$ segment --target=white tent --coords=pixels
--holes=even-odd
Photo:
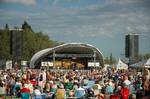
[[[150,68],[150,57],[144,65],[144,67],[149,68]]]
[[[130,67],[135,68],[143,68],[143,67],[146,62],[146,60],[145,60],[138,62],[134,64],[131,64]]]
[[[118,69],[122,70],[120,69],[126,69],[124,70],[128,69],[128,65],[123,62],[119,59],[119,61],[118,61],[116,69],[118,70]]]

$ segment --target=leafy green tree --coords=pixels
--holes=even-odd
[[[7,29],[3,30],[0,30],[0,59],[3,59],[1,60],[5,59],[9,59],[10,57],[10,46],[9,42],[10,44],[9,37],[9,30],[5,30]]]
[[[116,61],[115,56],[114,58],[111,52],[110,57],[106,57],[104,60],[105,65],[106,64],[110,64],[111,65],[115,63],[116,63]]]
[[[145,60],[150,58],[150,53],[146,53],[148,54],[140,54],[138,57],[139,62],[140,61]]]
[[[35,33],[30,25],[25,21],[24,22],[22,25],[22,31],[23,43],[22,48],[23,46],[22,59],[25,60],[30,60],[33,55],[37,52],[43,49],[53,47],[59,44],[57,41],[52,41],[54,40],[49,39],[48,35],[45,34],[41,32]],[[4,29],[1,29],[0,32],[0,60],[5,59],[11,59],[10,48],[10,32],[8,24],[6,24]],[[16,30],[19,28],[15,27]]]
[[[5,26],[5,30],[9,30],[9,27],[7,23]]]
[[[104,60],[105,65],[106,64],[109,64],[109,58],[107,56]]]
[[[24,22],[22,25],[22,29],[28,29],[32,31],[32,29],[30,25],[25,21]]]
[[[32,29],[30,25],[26,22],[24,22],[23,26],[22,24],[23,34],[23,59],[29,60],[35,53],[41,50],[46,48],[53,47],[59,44],[60,43],[58,43],[54,41],[49,39],[48,35],[46,35],[41,32],[35,33]]]

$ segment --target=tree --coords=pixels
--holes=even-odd
[[[106,64],[109,64],[109,58],[107,56],[104,60],[105,65]]]
[[[5,30],[9,30],[9,27],[7,23],[5,26]]]
[[[145,53],[147,54],[140,54],[138,57],[138,61],[140,61],[145,60],[150,58],[150,53]]]
[[[23,43],[22,48],[23,46],[22,59],[25,60],[30,60],[33,55],[37,52],[43,49],[53,47],[59,44],[57,41],[52,41],[54,40],[49,39],[49,36],[41,32],[36,33],[33,31],[31,26],[25,21],[24,22],[22,25],[22,32],[21,30],[23,37]],[[10,32],[8,24],[6,24],[4,29],[0,30],[0,60],[3,59],[11,59],[10,48]],[[17,27],[16,30],[18,29]]]
[[[32,31],[32,29],[30,25],[25,21],[24,22],[22,25],[22,29],[28,29]]]
[[[113,64],[113,57],[111,52],[110,57],[110,64]]]
[[[37,52],[43,49],[52,47],[57,45],[60,43],[56,43],[55,41],[49,39],[48,35],[46,35],[41,32],[39,32],[35,33],[32,29],[30,25],[25,21],[23,25],[22,24],[23,34],[23,58],[27,60],[28,60]]]
[[[9,42],[10,44],[9,37],[9,31],[5,29],[6,30],[0,30],[0,59],[9,59],[10,57],[10,47]]]
[[[104,60],[105,65],[106,64],[110,64],[111,65],[115,63],[116,63],[116,61],[115,56],[114,58],[111,52],[110,57],[106,57]]]

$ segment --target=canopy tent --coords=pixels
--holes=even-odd
[[[145,68],[150,68],[150,57],[144,65]]]
[[[123,62],[119,59],[118,63],[117,63],[116,68],[117,70],[126,69],[124,70],[128,69],[128,65]]]
[[[144,60],[139,62],[138,62],[134,64],[131,64],[130,67],[135,68],[140,68],[144,67],[144,65],[146,62],[146,60]]]

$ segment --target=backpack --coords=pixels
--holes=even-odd
[[[44,76],[40,75],[39,81],[43,81],[43,77]]]

